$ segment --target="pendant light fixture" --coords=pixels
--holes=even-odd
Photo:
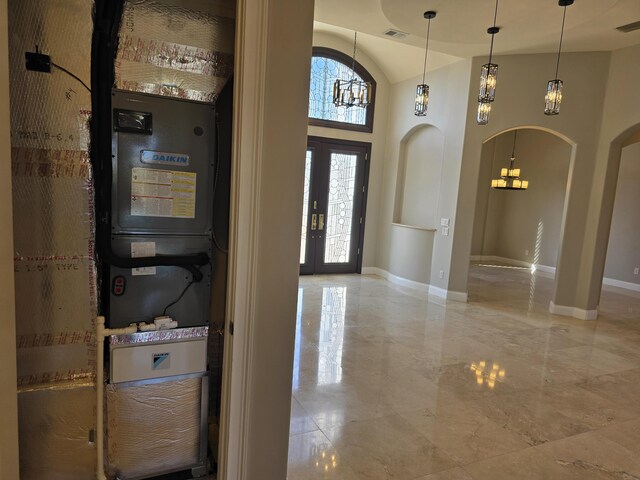
[[[436,17],[436,11],[428,11],[424,13],[424,18],[428,20],[424,62],[422,83],[416,86],[416,93],[414,114],[417,116],[426,116],[429,97],[429,87],[425,82],[427,60],[430,29],[430,20]]]
[[[367,106],[371,103],[372,91],[372,83],[360,81],[356,79],[355,67],[355,63],[357,44],[357,32],[354,32],[354,45],[351,72],[352,70],[351,78],[347,80],[341,79],[336,79],[334,84],[333,95],[333,103],[337,106],[343,106],[348,108],[354,106],[363,108]]]
[[[560,112],[560,106],[562,98],[563,81],[558,78],[559,67],[566,14],[566,7],[573,4],[575,0],[559,0],[558,4],[563,8],[563,15],[559,47],[557,59],[555,79],[548,81],[547,90],[545,98],[545,109],[544,113],[547,115],[558,115]]]
[[[529,181],[520,179],[520,168],[514,168],[515,158],[515,149],[517,134],[517,130],[515,130],[514,135],[512,153],[509,166],[508,168],[502,168],[500,172],[500,178],[491,180],[491,187],[495,189],[522,190],[526,190],[528,187]]]
[[[477,123],[480,125],[485,125],[488,123],[491,109],[491,104],[495,99],[495,92],[497,81],[498,65],[492,62],[492,57],[494,41],[494,36],[501,30],[496,25],[498,6],[498,0],[496,1],[493,26],[488,29],[487,33],[491,35],[490,53],[488,63],[482,66],[481,74],[480,87],[478,99],[478,106]]]

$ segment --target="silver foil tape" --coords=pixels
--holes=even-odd
[[[179,6],[175,2],[158,0],[130,0],[125,3],[120,31],[119,44],[115,65],[116,88],[213,103],[233,72],[233,63],[235,16],[235,2],[231,0],[220,0],[213,2],[191,0]]]
[[[160,330],[145,332],[140,332],[131,334],[111,335],[109,338],[110,345],[114,346],[123,345],[144,343],[153,342],[168,342],[196,338],[207,337],[209,328],[208,326],[197,327],[181,328],[166,330]]]

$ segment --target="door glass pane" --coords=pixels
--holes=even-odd
[[[324,263],[348,263],[350,254],[352,218],[353,213],[357,160],[358,156],[354,154],[331,153],[328,201],[327,208],[324,259]]]
[[[311,170],[312,152],[308,149],[306,153],[305,166],[304,188],[303,199],[303,211],[302,218],[301,239],[300,260],[300,264],[304,264],[306,257],[307,235],[307,220],[309,203],[310,187]]]

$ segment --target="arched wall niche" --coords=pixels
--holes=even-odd
[[[522,266],[533,266],[554,274],[561,245],[565,206],[570,176],[570,167],[576,146],[569,138],[552,130],[534,126],[519,126],[505,129],[486,138],[482,146],[474,220],[471,253],[471,260],[495,260]],[[521,178],[529,181],[528,191],[495,190],[490,187],[490,179],[498,177],[500,168],[508,166],[512,151],[515,130],[518,132],[515,150],[515,167],[522,169]]]
[[[437,217],[443,161],[444,135],[441,130],[431,124],[422,124],[414,127],[405,134],[400,143],[393,221],[398,224],[414,227],[432,229],[438,225]]]

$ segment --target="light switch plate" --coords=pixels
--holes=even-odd
[[[448,218],[441,218],[441,226],[445,226],[448,227],[450,219]]]

